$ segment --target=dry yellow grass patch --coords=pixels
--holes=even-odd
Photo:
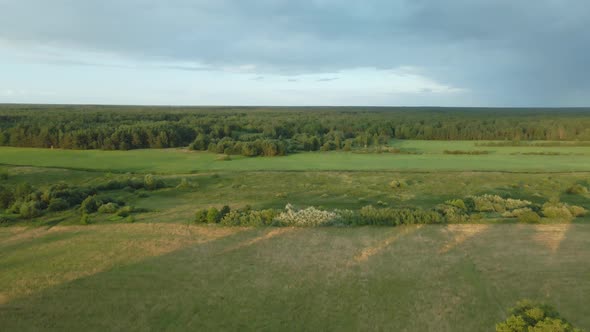
[[[464,225],[448,225],[445,229],[446,232],[450,232],[453,237],[453,239],[442,246],[439,251],[439,254],[444,254],[448,252],[473,237],[489,228],[489,225],[466,224]]]
[[[278,236],[289,233],[293,232],[298,229],[293,227],[289,227],[287,228],[283,228],[273,229],[258,237],[238,243],[236,245],[226,249],[221,252],[222,254],[239,250],[251,246],[260,242],[265,241]]]
[[[375,245],[364,249],[349,262],[349,265],[361,263],[367,261],[371,257],[382,252],[384,250],[390,245],[399,239],[405,236],[418,230],[424,226],[422,225],[418,225],[414,226],[406,226],[398,232],[396,228],[396,233],[392,235],[381,241]]]
[[[0,304],[5,303],[15,298],[29,295],[50,287],[99,273],[117,266],[136,263],[147,258],[159,256],[193,245],[206,243],[244,230],[240,228],[203,227],[174,224],[118,224],[113,225],[61,226],[45,229],[16,230],[14,236],[0,245],[0,250],[7,244],[23,244],[23,247],[0,256],[0,262],[10,262],[9,267],[3,272],[8,274],[4,277],[0,276]],[[71,233],[72,237],[37,243],[31,241],[56,233]],[[27,245],[28,240],[32,245]]]
[[[552,253],[556,253],[559,249],[562,243],[566,236],[566,234],[571,227],[571,224],[558,224],[554,225],[536,225],[535,228],[536,233],[534,237],[534,240],[539,243],[550,249]]]

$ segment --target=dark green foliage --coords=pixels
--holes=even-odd
[[[232,210],[221,219],[221,224],[225,226],[249,226],[253,227],[262,226],[267,226],[274,225],[274,219],[279,212],[278,210],[269,209],[261,210],[253,210],[247,207],[239,210]]]
[[[52,212],[57,211],[62,211],[67,210],[70,206],[66,200],[62,198],[52,198],[49,203],[47,209]]]
[[[12,204],[15,200],[15,195],[14,190],[8,187],[0,185],[0,209],[5,209],[11,206]]]
[[[444,154],[459,155],[480,155],[489,154],[489,151],[483,150],[472,150],[468,151],[456,150],[444,150],[443,152]]]
[[[376,208],[372,206],[364,206],[359,212],[359,217],[356,224],[361,225],[373,225],[394,226],[404,224],[435,224],[444,222],[444,218],[441,214],[435,211],[427,211],[419,209],[403,208]]]
[[[523,300],[518,302],[516,306],[510,310],[509,317],[503,322],[496,324],[496,331],[499,332],[582,332],[581,330],[574,327],[559,315],[553,307],[543,304],[535,303],[529,300]]]
[[[391,108],[210,108],[162,108],[94,106],[51,106],[5,105],[0,107],[0,145],[49,148],[122,150],[148,148],[163,148],[189,146],[195,150],[209,150],[217,153],[274,156],[294,151],[345,150],[384,145],[391,139],[458,140],[509,140],[502,144],[517,145],[528,144],[528,140],[590,140],[590,120],[584,110],[569,109],[555,110],[513,109]]]
[[[94,195],[93,196],[89,196],[85,199],[83,200],[81,204],[80,209],[83,213],[93,213],[97,211],[99,207],[104,203],[100,200]]]
[[[228,205],[224,205],[220,210],[219,212],[220,214],[220,219],[222,219],[225,215],[229,213],[231,209],[230,208]]]
[[[21,218],[28,219],[40,216],[42,213],[39,202],[35,201],[29,201],[21,204],[19,208],[19,214]]]

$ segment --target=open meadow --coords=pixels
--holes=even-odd
[[[381,171],[389,170],[398,171],[424,171],[428,172],[449,171],[494,171],[517,172],[561,172],[588,171],[590,163],[590,146],[552,146],[548,147],[526,146],[480,146],[475,141],[394,141],[388,145],[401,151],[392,153],[332,152],[303,152],[291,154],[280,158],[272,157],[249,158],[242,156],[231,156],[229,160],[220,159],[218,154],[191,151],[184,149],[113,151],[87,150],[82,151],[0,147],[0,164],[4,164],[105,171],[110,172],[128,172],[173,174],[215,171]],[[471,151],[485,151],[487,154],[467,154]],[[462,154],[451,154],[452,151],[465,152]]]
[[[301,148],[294,138],[281,153],[282,141],[251,140],[250,132],[231,141],[223,137],[203,150],[201,133],[190,146],[131,149],[72,149],[40,145],[0,147],[0,326],[6,331],[71,330],[254,330],[258,331],[299,330],[492,331],[517,301],[525,298],[551,304],[576,327],[590,329],[590,308],[585,305],[590,286],[590,162],[590,144],[584,140],[460,140],[376,139],[372,145],[349,139],[350,147],[324,139],[328,143]],[[16,129],[8,129],[11,135],[20,135]],[[61,144],[71,144],[60,134]],[[251,148],[263,154],[250,155]]]
[[[342,228],[224,228],[201,226],[137,223],[133,224],[77,226],[27,229],[18,227],[0,229],[0,267],[1,321],[3,330],[19,331],[50,330],[265,330],[374,330],[384,328],[399,331],[490,331],[505,314],[505,309],[521,298],[531,298],[550,302],[573,323],[582,328],[590,327],[590,308],[585,305],[590,288],[590,225],[469,225]]]

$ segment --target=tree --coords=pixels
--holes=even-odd
[[[543,304],[535,303],[529,300],[520,300],[515,307],[510,310],[510,316],[504,321],[496,324],[496,332],[581,332],[581,330],[574,327],[559,315],[553,307]]]
[[[195,222],[200,223],[205,223],[207,222],[208,210],[204,209],[199,209],[195,214]]]
[[[221,208],[220,213],[219,220],[223,219],[223,217],[229,213],[231,209],[230,208],[228,205],[225,205]]]
[[[83,213],[93,213],[97,211],[99,207],[102,203],[101,201],[97,199],[95,195],[91,196],[89,196],[85,199],[83,200],[81,204],[80,209]]]
[[[158,182],[156,178],[151,174],[146,174],[144,177],[144,185],[145,189],[149,190],[153,190],[157,189],[158,185]]]
[[[9,188],[8,187],[0,186],[0,209],[5,209],[9,207],[14,201],[15,199],[13,191]]]
[[[212,207],[208,209],[207,216],[207,222],[210,223],[218,223],[221,219],[220,217],[221,215],[218,209],[214,207]]]
[[[19,209],[19,213],[22,218],[30,219],[41,215],[41,210],[39,207],[38,202],[34,201],[30,201],[28,202],[22,203]]]

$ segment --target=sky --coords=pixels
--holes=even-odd
[[[0,0],[0,103],[135,104],[179,105],[400,106],[579,107],[590,106],[590,2],[586,0],[192,0]]]

